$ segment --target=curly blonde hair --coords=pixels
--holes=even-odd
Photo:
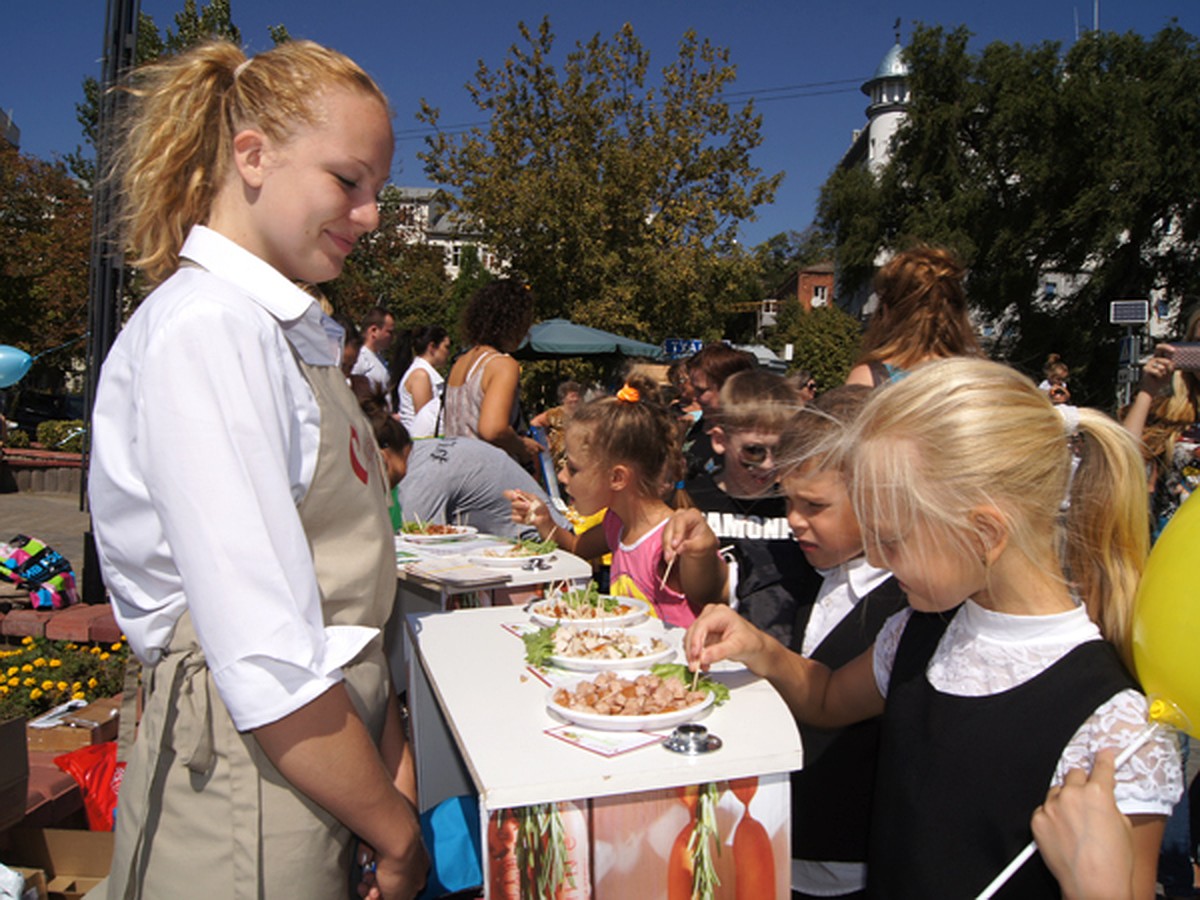
[[[251,58],[230,41],[213,41],[136,70],[125,89],[132,101],[125,114],[124,139],[116,154],[112,175],[120,179],[124,201],[122,222],[131,263],[141,268],[152,286],[162,282],[178,268],[179,251],[190,228],[205,221],[232,162],[233,135],[247,127],[255,127],[275,141],[284,142],[300,127],[319,124],[321,95],[332,90],[350,90],[378,99],[386,111],[387,99],[372,79],[348,57],[309,41],[290,41]]]
[[[993,505],[1003,516],[1012,549],[1066,583],[1080,597],[1105,636],[1131,664],[1130,632],[1135,592],[1148,553],[1147,510],[1144,469],[1135,440],[1117,423],[1099,411],[1079,408],[1078,464],[1072,478],[1072,452],[1060,413],[1027,377],[1008,367],[985,360],[960,357],[929,363],[905,379],[875,393],[847,437],[853,447],[852,497],[868,546],[881,547],[873,524],[883,522],[904,531],[921,521],[942,538],[942,552],[978,558],[978,540],[969,511],[981,505]]]

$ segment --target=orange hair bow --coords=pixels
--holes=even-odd
[[[640,399],[640,392],[635,388],[626,383],[616,394],[616,399],[630,403],[637,403]]]

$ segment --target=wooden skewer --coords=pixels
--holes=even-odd
[[[671,558],[667,563],[660,584],[660,590],[665,589],[666,585],[668,579],[673,565],[678,556],[676,555]]]

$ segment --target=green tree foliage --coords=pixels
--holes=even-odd
[[[778,326],[769,343],[777,353],[788,343],[794,344],[792,369],[807,369],[813,376],[822,390],[843,384],[859,353],[862,330],[859,321],[832,304],[805,311],[797,302],[783,305]]]
[[[448,309],[450,283],[445,273],[445,260],[441,247],[408,243],[405,237],[409,223],[409,212],[398,190],[389,184],[381,193],[379,207],[380,225],[376,232],[360,240],[339,277],[323,287],[336,310],[358,324],[370,308],[378,304],[387,307],[395,317],[398,330],[426,324],[441,324],[454,334],[452,314]]]
[[[42,162],[0,142],[0,344],[10,344],[35,355],[78,338],[87,330],[88,264],[90,249],[91,207],[86,193],[68,173],[65,164]]]
[[[1033,372],[1051,349],[1070,361],[1077,399],[1093,402],[1108,395],[1118,331],[1105,323],[1109,300],[1146,296],[1154,288],[1175,296],[1197,290],[1200,273],[1195,264],[1200,245],[1200,163],[1188,137],[1200,133],[1200,50],[1194,37],[1172,26],[1149,39],[1135,34],[1087,33],[1066,51],[1052,42],[1029,47],[994,42],[977,55],[968,54],[966,29],[917,28],[904,55],[911,70],[912,101],[889,163],[877,181],[863,170],[836,173],[823,188],[819,219],[837,245],[843,283],[850,287],[870,274],[877,252],[915,239],[945,244],[957,250],[971,266],[969,289],[973,304],[1007,324],[1000,351]],[[1060,290],[1053,306],[1038,300],[1046,274],[1084,275],[1077,289]]]
[[[555,41],[547,18],[535,30],[519,25],[521,39],[498,68],[482,63],[467,88],[475,105],[490,117],[490,125],[459,134],[437,131],[421,155],[430,178],[454,190],[461,210],[483,228],[487,242],[534,286],[544,316],[559,315],[652,341],[668,335],[721,337],[731,288],[744,280],[748,263],[733,244],[738,223],[753,218],[755,207],[772,201],[781,174],[765,177],[750,159],[760,140],[761,120],[750,103],[734,111],[722,96],[736,74],[726,51],[689,32],[680,40],[678,56],[649,84],[650,56],[627,24],[609,41],[596,36],[572,48],[560,70],[551,61]],[[440,112],[424,103],[418,118],[437,129]]]
[[[142,65],[165,55],[175,55],[204,40],[223,38],[241,44],[241,32],[232,21],[231,0],[211,0],[198,8],[195,0],[184,0],[183,9],[174,16],[174,29],[168,28],[164,36],[150,15],[139,11],[134,65]],[[76,104],[76,117],[82,129],[86,147],[78,147],[66,157],[70,170],[88,186],[95,182],[95,161],[91,154],[98,136],[100,85],[96,77],[86,76],[83,82],[83,100]],[[271,35],[277,44],[287,39],[286,29],[281,25],[271,28]]]

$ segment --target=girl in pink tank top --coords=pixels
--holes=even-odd
[[[675,427],[666,409],[652,399],[658,391],[647,379],[633,379],[615,397],[601,398],[581,406],[566,428],[566,459],[559,476],[569,492],[576,510],[586,517],[608,508],[602,523],[576,536],[555,525],[544,505],[526,493],[510,492],[514,519],[535,523],[543,539],[552,539],[568,551],[591,560],[612,552],[611,594],[649,601],[665,624],[687,626],[705,604],[728,602],[728,575],[726,565],[717,552],[717,538],[696,509],[674,511],[662,498],[672,484],[681,459]]]

